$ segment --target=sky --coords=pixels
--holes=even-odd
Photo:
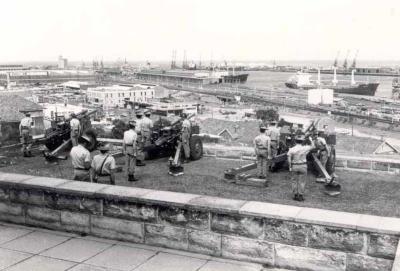
[[[1,11],[0,22],[0,62],[37,61],[55,61],[60,54],[72,61],[99,59],[106,61],[113,61],[126,58],[130,61],[154,61],[171,60],[173,50],[177,50],[177,60],[181,62],[185,49],[188,60],[196,59],[222,61],[305,60],[319,60],[334,59],[340,50],[339,58],[343,59],[349,51],[349,59],[359,50],[358,59],[365,60],[400,60],[400,1],[395,0],[214,0],[35,0],[0,0]]]

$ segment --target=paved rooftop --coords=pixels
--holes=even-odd
[[[150,271],[154,270],[161,271],[244,271],[273,270],[277,271],[281,269],[265,269],[259,264],[235,261],[198,254],[144,245],[97,238],[89,236],[83,237],[75,234],[53,231],[10,224],[0,223],[0,270],[15,271],[61,271],[65,270],[76,271]]]

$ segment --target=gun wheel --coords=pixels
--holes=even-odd
[[[198,137],[191,137],[190,140],[189,144],[190,148],[190,156],[191,160],[198,160],[202,157],[203,151],[203,145],[201,139]]]

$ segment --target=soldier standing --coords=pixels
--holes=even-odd
[[[303,136],[296,136],[295,141],[295,146],[289,149],[287,154],[288,158],[289,170],[291,173],[293,199],[299,201],[304,201],[305,186],[306,182],[307,174],[307,162],[306,155],[315,147],[311,141],[311,145],[304,145],[305,140]]]
[[[74,113],[72,113],[71,116],[70,125],[71,129],[70,136],[73,147],[77,145],[77,140],[80,134],[81,127],[80,122],[77,118],[76,114]]]
[[[78,138],[78,145],[72,148],[70,154],[71,160],[74,170],[74,175],[73,179],[79,181],[88,182],[92,181],[90,179],[91,157],[88,148],[91,139],[84,135]]]
[[[318,150],[318,158],[320,161],[323,167],[326,169],[326,165],[329,157],[330,155],[330,149],[324,137],[324,132],[323,130],[319,130],[317,134],[315,134],[314,139],[315,148]],[[322,177],[319,172],[318,178],[320,178]]]
[[[271,159],[275,158],[277,156],[278,152],[280,136],[280,130],[277,126],[277,121],[274,120],[270,122],[270,126],[269,126],[267,135],[270,137],[271,143],[270,141],[271,153]]]
[[[143,118],[143,114],[142,110],[137,110],[136,113],[136,126],[135,130],[137,135],[137,147],[136,162],[136,166],[145,166],[144,159],[145,159],[144,148],[145,139],[143,131],[143,123],[144,119]]]
[[[92,161],[91,167],[92,171],[91,177],[93,182],[97,183],[99,179],[104,178],[106,178],[111,181],[109,182],[113,185],[115,185],[115,177],[116,163],[115,158],[111,155],[109,154],[110,146],[109,144],[105,144],[99,148],[100,154],[95,155]]]
[[[145,117],[143,118],[142,123],[142,131],[144,139],[144,143],[145,147],[151,144],[151,134],[153,127],[153,121],[150,119],[151,113],[149,109],[146,109],[144,112]]]
[[[20,136],[22,145],[22,152],[24,157],[32,157],[31,151],[32,143],[32,133],[31,135],[33,121],[31,117],[30,113],[25,113],[25,117],[21,120],[19,127]]]
[[[265,133],[267,129],[264,124],[261,124],[259,130],[260,128],[260,133],[254,140],[255,151],[257,158],[257,173],[258,177],[262,179],[266,179],[267,175],[267,170],[269,166],[269,160],[271,157],[271,148],[270,144],[271,140],[269,136]]]
[[[125,156],[126,160],[126,174],[129,182],[137,181],[139,180],[134,177],[135,171],[136,162],[137,150],[137,138],[138,138],[137,134],[135,130],[136,122],[135,120],[130,120],[128,126],[129,124],[129,130],[124,132],[123,145],[123,152]]]
[[[185,113],[183,113],[182,116],[183,120],[182,125],[181,136],[182,146],[184,151],[184,155],[185,159],[184,158],[184,163],[188,163],[190,158],[190,143],[191,127],[191,123],[189,119],[188,120],[188,115]]]

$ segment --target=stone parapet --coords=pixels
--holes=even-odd
[[[113,186],[101,184],[85,183],[66,180],[5,173],[0,173],[0,217],[1,221],[92,235],[100,237],[166,247],[233,259],[250,261],[268,266],[298,270],[325,270],[329,271],[372,270],[399,270],[397,249],[400,233],[400,219],[301,207],[251,201],[246,201],[138,188]]]

